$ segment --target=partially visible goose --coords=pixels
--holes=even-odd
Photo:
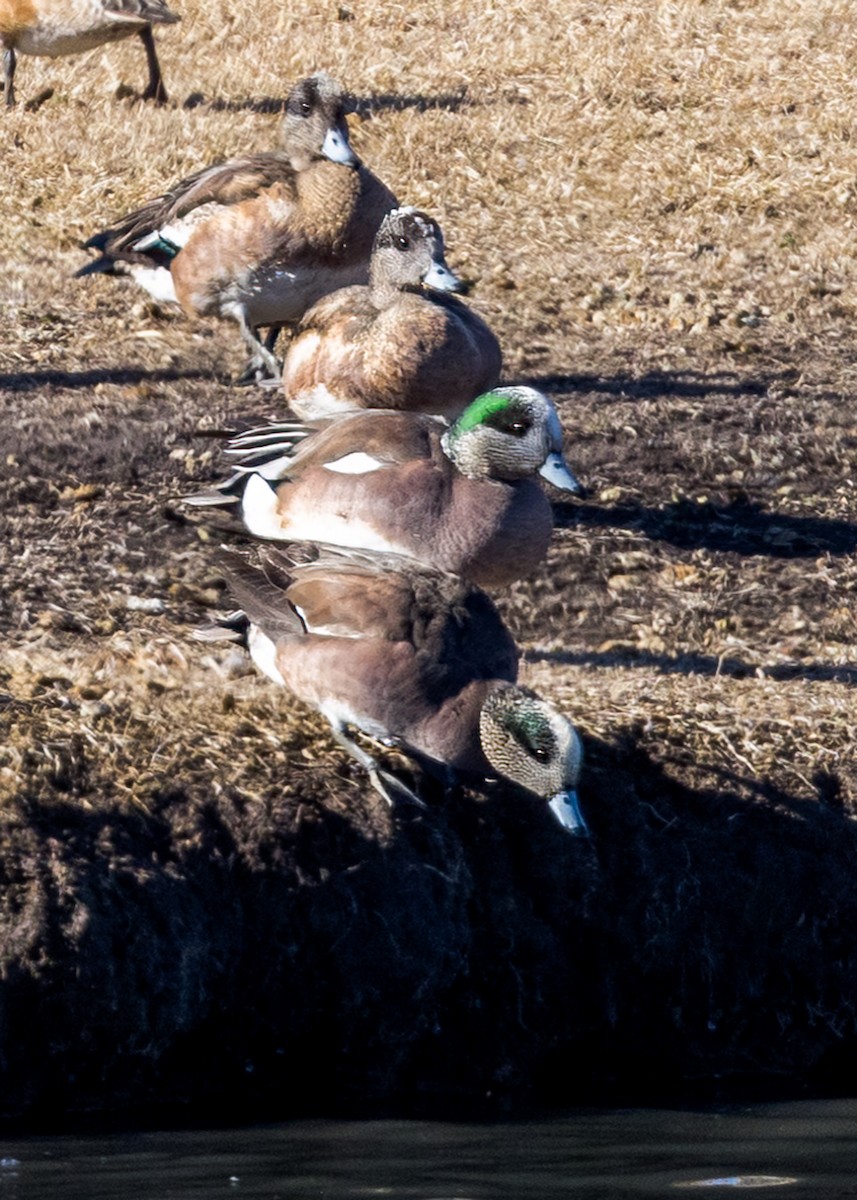
[[[488,595],[457,578],[388,556],[328,551],[313,563],[296,565],[282,553],[270,553],[261,568],[231,554],[226,569],[227,581],[242,611],[224,620],[228,636],[244,641],[259,670],[326,717],[338,741],[362,764],[385,799],[412,792],[388,774],[347,733],[354,726],[371,738],[397,746],[442,777],[507,778],[546,802],[562,825],[573,834],[587,833],[576,793],[582,758],[580,739],[570,722],[545,701],[517,684],[517,649]]]
[[[295,323],[318,298],[339,287],[366,281],[373,240],[385,213],[396,206],[396,198],[357,158],[349,144],[342,89],[328,74],[320,73],[298,83],[289,94],[282,130],[282,150],[235,159],[199,171],[86,243],[101,255],[77,273],[129,273],[159,301],[177,301],[188,315],[234,318],[252,353],[251,368],[279,377],[279,363],[257,334],[259,328]]]
[[[537,474],[580,496],[583,490],[562,457],[562,430],[551,400],[531,387],[510,387],[493,390],[471,403],[452,426],[429,415],[378,410],[350,413],[314,430],[298,425],[275,425],[237,436],[230,445],[239,456],[238,471],[215,491],[188,499],[195,505],[241,502],[243,520],[250,533],[266,539],[315,541],[410,556],[430,566],[459,574],[483,586],[503,586],[532,572],[545,558],[552,531],[552,507],[535,478]]]
[[[454,418],[473,399],[498,383],[502,362],[499,341],[481,317],[448,292],[460,290],[461,284],[445,263],[443,234],[437,222],[421,211],[405,208],[388,213],[377,232],[371,260],[369,284],[340,290],[318,301],[304,316],[285,357],[283,369],[284,392],[289,407],[303,420],[322,418],[353,409],[380,408],[435,413]]]
[[[173,24],[181,19],[169,9],[165,0],[0,0],[0,44],[3,48],[5,104],[8,108],[15,103],[14,82],[17,54],[56,57],[84,52],[105,43],[123,39],[136,34],[142,41],[146,51],[149,79],[142,98],[162,103],[167,99],[154,44],[152,24]]]

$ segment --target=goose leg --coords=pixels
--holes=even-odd
[[[145,48],[149,75],[149,80],[143,95],[143,100],[153,100],[157,103],[166,103],[168,96],[163,81],[156,52],[153,33],[151,26],[147,25],[138,32]]]

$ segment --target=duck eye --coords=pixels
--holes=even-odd
[[[400,250],[404,251],[410,249],[410,241],[407,237],[403,236],[399,236],[396,241],[397,246]]]
[[[302,101],[300,107],[302,116],[307,117],[309,116],[312,110],[311,104],[307,101]]]
[[[532,427],[532,420],[518,411],[511,411],[507,408],[503,408],[489,414],[485,420],[485,424],[505,435],[517,438],[521,438],[527,435]]]
[[[547,763],[550,759],[550,754],[548,750],[543,747],[534,747],[532,750],[532,756],[540,763]]]

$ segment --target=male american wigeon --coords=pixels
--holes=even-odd
[[[437,222],[422,212],[405,208],[388,213],[377,232],[371,260],[369,284],[340,290],[318,301],[304,316],[283,364],[283,386],[288,405],[301,419],[312,420],[359,408],[382,408],[435,413],[454,418],[471,400],[498,383],[502,363],[499,342],[482,318],[448,292],[460,290],[461,284],[445,263],[443,234]]]
[[[373,240],[385,213],[396,206],[396,198],[357,158],[349,143],[342,89],[328,74],[320,73],[299,82],[289,93],[282,129],[282,150],[224,162],[198,172],[88,242],[101,256],[77,273],[129,273],[158,300],[177,301],[188,315],[229,317],[236,321],[253,355],[253,365],[279,377],[279,363],[258,337],[257,329],[295,323],[318,298],[339,287],[366,281]]]
[[[325,551],[317,561],[298,565],[280,552],[269,553],[260,567],[232,554],[226,565],[227,582],[242,611],[223,621],[230,636],[244,641],[257,668],[326,717],[338,741],[368,770],[373,783],[389,801],[399,793],[413,794],[388,774],[347,735],[350,726],[388,745],[394,744],[445,780],[453,776],[506,778],[546,801],[557,818],[571,833],[587,833],[576,794],[582,756],[580,740],[572,724],[543,699],[516,685],[518,656],[515,644],[488,595],[459,578],[387,556]]]
[[[545,558],[552,531],[552,507],[535,478],[537,473],[558,487],[580,495],[583,490],[562,457],[562,433],[556,410],[546,396],[530,387],[503,387],[475,399],[450,427],[442,419],[421,414],[376,410],[352,412],[312,430],[300,425],[273,425],[238,436],[229,445],[239,456],[238,471],[215,491],[188,499],[195,505],[241,502],[243,522],[254,536],[275,540],[307,540],[410,556],[432,567],[462,575],[483,586],[503,586],[532,572]]]
[[[163,103],[167,98],[154,45],[152,24],[171,24],[181,19],[170,10],[164,0],[0,0],[0,44],[3,48],[4,85],[6,107],[14,104],[14,79],[17,54],[54,57],[81,53],[105,43],[139,35],[146,51],[150,79],[142,97]]]

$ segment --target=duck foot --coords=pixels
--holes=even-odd
[[[266,356],[259,354],[254,354],[247,361],[242,371],[233,381],[234,386],[244,387],[257,386],[268,388],[277,388],[281,386],[282,380],[279,363],[272,355]]]
[[[403,781],[393,774],[381,768],[375,766],[368,770],[369,779],[375,789],[385,800],[392,809],[398,803],[406,803],[424,810],[428,807]]]

